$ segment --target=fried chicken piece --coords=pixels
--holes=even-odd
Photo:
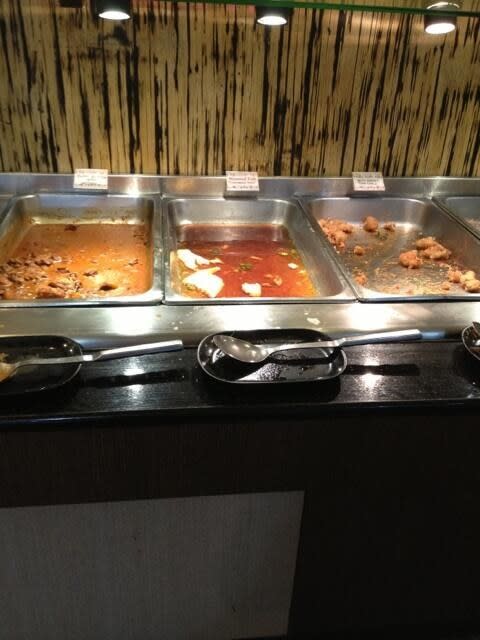
[[[470,270],[469,270],[460,276],[460,282],[462,285],[467,283],[468,281],[476,279],[476,275],[474,271]]]
[[[435,260],[448,260],[451,256],[451,251],[438,242],[432,235],[427,237],[421,238],[416,241],[416,248],[420,251],[422,256],[428,259]]]
[[[439,243],[435,243],[435,244],[429,247],[422,251],[422,255],[428,259],[437,260],[448,260],[451,255],[451,251]]]
[[[422,264],[422,260],[419,256],[417,250],[412,250],[410,251],[404,252],[399,255],[399,263],[403,266],[409,269],[418,269]]]
[[[451,269],[448,271],[447,278],[448,276],[448,281],[454,283],[459,283],[461,282],[462,272],[459,270]]]
[[[357,245],[356,245],[353,250],[354,255],[361,256],[365,255],[366,250],[365,249],[363,246]]]
[[[331,241],[336,247],[340,248],[344,248],[345,246],[345,242],[347,238],[347,234],[343,231],[339,230],[331,233]]]
[[[345,233],[349,234],[353,233],[354,228],[352,224],[339,220],[341,221],[338,221],[340,225],[340,230],[344,232]]]
[[[347,238],[347,235],[353,233],[353,225],[338,219],[327,218],[320,220],[320,227],[326,235],[330,243],[334,245],[338,249],[343,249],[345,246],[345,242]]]
[[[428,237],[421,238],[416,241],[416,248],[422,250],[428,249],[428,248],[438,244],[434,237],[430,236]]]
[[[448,281],[444,281],[441,285],[441,289],[447,291],[449,291],[451,289],[451,285]]]
[[[367,216],[363,221],[363,229],[368,232],[372,233],[377,231],[378,229],[379,223],[377,219],[375,217],[371,216]]]
[[[480,280],[476,279],[469,279],[471,280],[468,280],[464,283],[463,287],[467,292],[472,293],[480,293]]]
[[[393,222],[386,222],[383,226],[384,229],[391,232],[395,231],[396,227],[396,224]]]

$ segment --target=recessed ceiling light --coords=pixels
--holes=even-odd
[[[131,18],[131,4],[130,0],[97,0],[96,5],[96,12],[100,18],[112,20],[125,20]]]
[[[292,11],[290,8],[282,7],[278,7],[256,6],[256,19],[257,23],[267,26],[282,26],[288,23],[288,20],[291,15]]]
[[[456,15],[451,14],[449,13],[457,10],[461,7],[458,3],[446,1],[440,1],[429,4],[426,9],[432,12],[424,16],[424,28],[427,33],[434,35],[439,35],[448,33],[455,30],[456,26]],[[434,11],[442,12],[439,16],[433,14]]]

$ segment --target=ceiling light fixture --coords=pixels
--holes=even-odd
[[[131,18],[131,4],[130,0],[96,0],[96,12],[100,18],[112,20],[125,20]]]
[[[291,8],[283,7],[256,6],[256,22],[265,26],[282,26],[287,24],[292,12]]]
[[[457,10],[461,7],[458,3],[446,1],[439,1],[428,5],[426,9],[433,12],[424,16],[424,28],[426,32],[432,35],[439,35],[448,33],[456,29],[456,15],[449,13]],[[442,12],[446,10],[446,13],[442,13],[438,15],[434,15],[434,11]]]

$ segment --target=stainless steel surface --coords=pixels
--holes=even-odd
[[[434,199],[447,210],[455,215],[456,218],[460,220],[470,231],[480,238],[480,196],[457,196]]]
[[[316,291],[316,295],[308,299],[317,300],[345,301],[353,300],[354,296],[341,272],[329,258],[312,225],[301,209],[294,203],[285,200],[258,198],[190,198],[165,200],[167,246],[165,248],[165,298],[167,302],[210,304],[268,302],[277,304],[303,301],[307,298],[284,298],[263,296],[258,298],[244,297],[206,299],[200,296],[185,296],[180,293],[180,282],[176,266],[176,254],[178,243],[184,239],[185,229],[191,224],[204,224],[211,225],[211,240],[227,242],[243,238],[243,234],[238,232],[242,228],[251,229],[253,224],[265,224],[274,227],[282,226],[287,230],[292,241],[302,260]]]
[[[383,343],[419,339],[423,336],[419,330],[411,330],[383,332],[341,337],[333,340],[320,340],[309,342],[284,343],[275,345],[257,344],[232,336],[219,334],[213,336],[213,342],[223,353],[239,361],[247,363],[260,363],[275,354],[292,350],[299,351],[322,348],[336,348],[355,345],[375,343]]]
[[[11,253],[13,246],[19,242],[28,228],[35,224],[74,224],[78,225],[91,223],[112,224],[144,224],[148,231],[149,242],[148,253],[150,276],[150,288],[143,293],[129,296],[114,296],[90,297],[79,299],[46,299],[0,300],[0,307],[51,307],[66,306],[143,304],[162,300],[163,295],[162,286],[162,220],[159,209],[159,198],[147,197],[134,197],[127,195],[102,194],[98,195],[78,193],[74,194],[50,193],[39,193],[14,197],[10,200],[0,219],[0,261],[5,260]]]
[[[202,306],[194,304],[182,306],[168,305],[31,308],[0,308],[0,333],[10,336],[44,334],[64,335],[76,339],[87,349],[181,337],[187,346],[197,345],[207,334],[243,329],[292,328],[316,329],[335,337],[350,332],[365,332],[416,327],[422,331],[424,339],[457,338],[472,319],[480,320],[480,301],[445,301],[440,299],[435,301],[319,303],[307,302],[285,305],[279,304]],[[132,196],[147,195],[157,199],[161,194],[171,197],[222,197],[225,190],[225,179],[221,177],[190,177],[113,175],[109,177],[109,192]],[[459,196],[480,196],[480,178],[459,178],[432,177],[428,178],[385,178],[386,195],[420,198]],[[352,193],[351,178],[260,178],[260,197],[291,198],[297,194],[344,197]],[[73,192],[73,176],[69,174],[0,174],[0,198],[35,192]]]
[[[400,253],[415,249],[415,241],[421,237],[431,236],[452,251],[450,262],[464,269],[480,271],[480,240],[467,233],[464,228],[431,201],[402,197],[358,197],[354,198],[305,198],[301,200],[305,209],[318,223],[329,218],[340,219],[354,225],[354,230],[345,241],[345,248],[335,251],[331,245],[331,255],[338,260],[360,300],[388,301],[393,300],[434,300],[440,298],[472,301],[480,298],[480,294],[468,293],[452,283],[451,290],[444,291],[441,286],[447,281],[448,265],[440,265],[441,261],[425,261],[419,269],[408,269],[398,263]],[[367,215],[378,219],[380,224],[377,234],[363,230],[362,222]],[[395,222],[395,231],[383,230],[383,223]],[[356,244],[365,249],[365,255],[355,255],[353,249]],[[364,274],[367,279],[366,285],[359,284],[355,278]]]
[[[46,358],[27,358],[23,360],[12,362],[4,362],[0,361],[0,381],[10,378],[21,368],[25,367],[45,365],[53,366],[58,365],[94,362],[164,352],[183,350],[183,343],[179,340],[173,340],[135,345],[98,351],[91,353],[84,353],[80,355]]]

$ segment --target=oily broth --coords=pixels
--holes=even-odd
[[[149,232],[145,224],[119,224],[86,223],[82,224],[34,224],[29,227],[15,248],[0,266],[0,299],[31,299],[47,297],[76,298],[134,295],[146,291],[151,285],[151,270],[148,252]],[[38,293],[50,287],[56,295],[42,295]]]
[[[306,270],[305,266],[286,229],[280,225],[229,225],[193,224],[177,228],[178,248],[187,249],[209,260],[222,260],[209,266],[220,268],[215,274],[224,280],[224,286],[216,298],[227,298],[248,297],[242,289],[242,283],[259,283],[262,288],[261,297],[296,298],[311,297],[315,295],[315,289]],[[202,297],[207,298],[207,294],[184,285],[183,278],[193,273],[178,260],[179,291],[183,295],[196,298]],[[289,264],[297,265],[296,269],[289,268]]]

